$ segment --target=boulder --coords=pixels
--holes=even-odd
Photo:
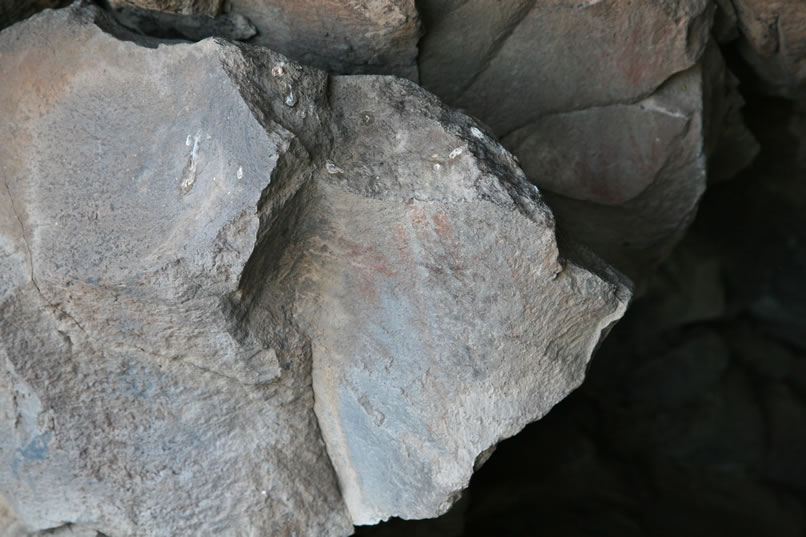
[[[693,218],[710,170],[716,178],[727,178],[750,162],[759,149],[738,115],[742,102],[715,46],[708,46],[714,5],[701,0],[678,2],[620,2],[615,0],[527,2],[511,2],[493,11],[485,1],[473,0],[466,2],[423,2],[423,16],[428,31],[421,44],[420,73],[422,84],[448,102],[465,109],[488,124],[518,158],[531,181],[543,189],[562,230],[639,282],[671,250]]]
[[[739,48],[743,57],[760,77],[766,90],[773,94],[791,97],[806,97],[806,10],[801,0],[732,0],[735,11],[736,24],[740,33]]]
[[[247,19],[241,15],[228,13],[213,17],[204,14],[186,13],[178,13],[142,8],[127,1],[112,5],[112,12],[117,22],[126,28],[137,34],[167,39],[197,41],[210,37],[219,37],[235,40],[246,40],[255,36],[257,31],[253,24]]]
[[[504,138],[504,143],[517,154],[527,175],[546,190],[546,195],[563,229],[631,276],[639,280],[670,251],[693,220],[701,197],[708,182],[709,160],[714,177],[723,179],[749,163],[758,151],[757,145],[739,118],[740,98],[727,83],[730,79],[717,47],[709,47],[702,60],[690,69],[672,77],[648,98],[629,104],[616,104],[548,115],[513,132]],[[744,149],[728,156],[725,148]]]
[[[111,535],[349,535],[353,524],[366,524],[390,517],[429,517],[444,512],[466,486],[476,463],[498,442],[544,414],[581,382],[592,351],[625,310],[631,292],[624,278],[581,248],[567,259],[558,251],[552,214],[509,154],[474,122],[408,81],[378,76],[332,77],[263,48],[212,39],[193,44],[163,42],[129,33],[99,8],[77,6],[43,13],[0,34],[0,115],[0,160],[3,164],[0,204],[0,497],[29,531],[96,531]]]
[[[538,2],[518,0],[494,10],[485,0],[454,1],[426,0],[421,4],[427,33],[422,42],[419,62],[422,85],[452,104],[464,108],[490,125],[498,135],[502,136],[550,113],[566,112],[617,103],[633,103],[649,96],[673,74],[687,70],[697,62],[706,46],[714,8],[707,0],[625,2],[618,0],[591,0],[583,1],[551,0]]]
[[[224,4],[224,0],[107,0],[113,8],[131,7],[177,14],[190,15],[202,15],[210,17],[214,17],[222,13]]]
[[[258,35],[250,42],[271,48],[295,60],[334,73],[348,74],[359,73],[390,74],[417,81],[417,46],[420,35],[420,22],[414,0],[354,0],[347,2],[340,0],[232,0],[232,13],[245,16],[258,28]]]
[[[298,142],[291,132],[268,120],[258,121],[224,63],[242,57],[236,48],[209,39],[196,45],[122,41],[100,29],[115,30],[114,23],[96,9],[75,7],[42,13],[0,33],[0,75],[5,88],[0,98],[3,182],[0,198],[0,266],[0,492],[30,530],[48,530],[69,524],[113,535],[239,535],[260,532],[276,535],[348,535],[353,529],[316,424],[310,387],[310,346],[279,316],[255,332],[236,320],[239,297],[255,294],[261,281],[244,279],[244,268],[259,240],[262,220],[267,226],[304,180],[290,173]],[[306,72],[305,85],[325,84],[324,74]],[[266,92],[265,97],[284,107],[285,96]]]

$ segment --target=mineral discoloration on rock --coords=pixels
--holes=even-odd
[[[625,309],[631,291],[622,277],[593,259],[580,263],[560,257],[551,213],[510,154],[473,122],[408,81],[373,76],[331,77],[259,47],[214,40],[169,45],[127,33],[96,8],[77,7],[46,13],[0,34],[0,73],[6,89],[0,97],[0,161],[4,162],[0,218],[0,487],[16,517],[34,532],[70,526],[115,535],[348,535],[353,526],[394,516],[425,517],[444,512],[466,485],[477,458],[497,442],[538,418],[581,382],[590,353]]]

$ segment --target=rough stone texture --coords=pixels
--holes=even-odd
[[[758,149],[737,113],[742,103],[715,47],[707,47],[714,8],[704,0],[628,2],[610,0],[570,2],[564,0],[507,2],[501,9],[491,10],[487,2],[473,0],[466,2],[422,2],[427,33],[421,44],[420,71],[422,84],[448,102],[464,108],[487,123],[520,160],[529,178],[544,190],[556,214],[560,228],[639,281],[668,253],[691,221],[706,184],[706,170],[723,179],[750,162]],[[713,166],[706,159],[714,154]]]
[[[696,66],[671,78],[649,98],[630,104],[618,104],[549,115],[509,134],[503,141],[519,156],[525,172],[543,187],[563,230],[586,243],[601,255],[639,280],[646,270],[666,255],[694,218],[699,200],[707,184],[707,154],[722,151],[711,167],[715,177],[729,177],[753,158],[757,149],[753,138],[744,128],[738,113],[741,101],[726,83],[727,74],[718,50],[712,46]],[[728,155],[730,149],[742,151]]]
[[[112,535],[348,535],[352,528],[314,418],[308,345],[279,317],[252,330],[235,320],[239,296],[256,294],[260,283],[241,276],[259,233],[303,180],[281,171],[294,158],[295,136],[275,123],[256,121],[234,80],[225,73],[221,61],[240,55],[231,47],[209,40],[199,44],[149,48],[114,38],[91,24],[96,11],[76,8],[41,14],[0,34],[0,77],[3,81],[0,161],[3,165],[0,308],[0,488],[20,518],[35,531],[73,523]],[[323,83],[323,76],[310,75],[312,83]],[[283,95],[266,95],[282,103]]]
[[[221,14],[225,0],[107,0],[111,6],[116,8],[129,7],[145,9],[187,15],[204,15],[210,17],[214,17]]]
[[[597,278],[570,261],[558,265],[552,218],[511,158],[463,116],[449,114],[435,99],[424,99],[424,93],[388,79],[337,78],[331,81],[331,101],[342,139],[331,159],[340,170],[323,182],[317,205],[318,219],[300,227],[302,246],[292,250],[286,263],[299,267],[298,318],[312,338],[317,416],[354,522],[365,525],[389,517],[420,518],[444,513],[470,478],[478,455],[544,413],[583,379],[585,365],[601,336],[624,311],[625,287],[605,267]],[[378,152],[378,140],[386,140],[394,150]],[[417,117],[402,112],[417,109]]]
[[[295,60],[335,73],[362,73],[391,74],[417,81],[417,44],[420,37],[419,17],[413,0],[232,0],[232,12],[246,17],[258,28],[259,34],[250,42],[271,48]]]
[[[696,220],[681,243],[652,276],[647,287],[601,346],[581,388],[553,408],[549,415],[498,446],[492,458],[474,476],[461,512],[453,513],[463,525],[462,537],[488,537],[492,535],[599,535],[677,537],[681,535],[728,537],[739,535],[800,537],[806,528],[806,428],[806,364],[804,275],[806,271],[806,163],[801,152],[806,135],[806,118],[790,101],[750,94],[746,111],[748,124],[761,143],[760,156],[735,179],[709,187]],[[362,537],[438,535],[437,519],[357,529]]]
[[[735,11],[735,20],[741,37],[739,44],[741,53],[765,83],[766,89],[775,94],[787,96],[806,96],[806,10],[801,0],[731,0]]]
[[[503,135],[549,113],[564,112],[608,104],[634,102],[648,96],[673,74],[690,68],[699,58],[707,44],[713,9],[707,0],[625,2],[620,0],[571,1],[567,0],[522,0],[502,3],[501,9],[491,9],[485,0],[456,1],[426,0],[422,4],[427,33],[421,45],[420,72],[423,85],[450,103],[467,109],[489,124],[497,134]]]
[[[213,18],[206,15],[182,14],[144,9],[123,4],[114,8],[112,12],[117,22],[126,28],[137,34],[161,38],[197,41],[210,37],[221,37],[233,40],[246,40],[255,36],[257,31],[254,25],[246,18],[237,14],[223,14]]]
[[[332,78],[264,49],[215,40],[169,45],[128,33],[96,8],[75,7],[39,15],[0,34],[2,188],[0,220],[0,487],[10,510],[33,531],[100,531],[110,535],[347,535],[352,527],[392,516],[429,517],[448,509],[491,446],[538,418],[581,382],[590,353],[625,310],[630,291],[621,277],[581,249],[570,259],[559,258],[552,215],[508,153],[468,119],[409,82],[373,76]]]

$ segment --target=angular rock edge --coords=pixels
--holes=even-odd
[[[205,54],[215,54],[260,125],[286,133],[286,152],[278,158],[275,176],[258,201],[260,221],[253,240],[240,249],[238,260],[224,260],[223,288],[228,316],[247,326],[245,340],[250,340],[267,318],[258,312],[265,303],[286,304],[270,312],[291,325],[282,329],[310,342],[317,418],[354,524],[369,524],[395,515],[406,518],[435,516],[447,510],[470,479],[475,461],[499,441],[539,418],[581,381],[591,352],[624,311],[629,299],[629,285],[622,277],[580,250],[564,260],[559,257],[551,214],[509,154],[466,117],[443,106],[434,97],[411,83],[383,77],[333,77],[292,63],[265,50],[210,39],[197,45],[184,45]],[[569,311],[565,299],[579,296],[580,306],[600,301],[593,323],[570,340],[543,342],[544,369],[555,376],[535,379],[534,348],[519,355],[521,369],[485,372],[476,350],[468,346],[468,361],[442,373],[450,376],[469,369],[492,391],[457,395],[471,404],[458,410],[487,410],[491,413],[454,416],[461,427],[482,418],[464,445],[439,444],[459,433],[468,434],[462,427],[430,431],[436,440],[420,441],[391,436],[421,460],[447,466],[412,474],[425,480],[403,485],[404,497],[388,503],[374,501],[372,485],[387,468],[355,467],[356,447],[345,438],[356,433],[344,419],[343,391],[327,382],[345,379],[356,382],[351,343],[333,333],[331,300],[366,284],[370,294],[389,283],[378,276],[399,277],[384,262],[398,259],[374,243],[380,253],[346,249],[340,259],[344,280],[323,286],[315,277],[330,272],[317,264],[332,253],[326,240],[334,238],[334,229],[360,233],[355,203],[367,204],[380,224],[410,225],[408,244],[441,249],[432,256],[443,265],[426,266],[426,258],[415,258],[414,269],[422,273],[411,296],[421,297],[428,288],[417,284],[444,283],[444,272],[466,272],[482,280],[513,259],[512,274],[526,282],[505,291],[541,284],[541,289],[563,288],[551,303],[560,310],[542,309],[544,296],[520,297],[531,317],[514,319],[525,338],[533,321],[543,322],[542,312],[566,313],[569,324],[581,311]],[[455,240],[484,223],[476,213],[493,218],[501,237],[525,227],[532,235],[514,234],[518,247],[509,250],[505,241],[492,240],[484,271],[466,263],[460,270],[443,257],[453,247],[456,259],[486,252],[471,251],[476,244]],[[163,48],[159,42],[125,33],[95,9],[74,6],[62,12],[46,12],[32,19],[37,24],[55,23],[92,24],[150,48]],[[353,394],[368,418],[382,422],[377,408],[401,403],[435,401],[444,394],[424,391],[421,399],[390,399],[381,394]],[[2,298],[29,284],[59,292],[45,275],[34,276],[32,247],[26,243],[31,272],[2,293]],[[254,372],[242,367],[213,364],[211,371],[248,385]],[[344,267],[371,262],[368,282],[353,280]],[[400,121],[415,123],[413,140],[394,137]],[[421,416],[417,428],[456,403],[453,399]],[[270,383],[283,375],[282,359],[278,369],[269,367],[257,383]],[[544,380],[542,394],[508,393],[531,386],[530,381]],[[468,301],[474,297],[461,285],[445,296]],[[278,285],[250,293],[243,290],[262,279]],[[428,333],[428,341],[450,340],[453,334]],[[493,394],[502,398],[502,407],[484,406]],[[446,307],[444,314],[488,311]],[[366,230],[367,240],[383,238],[384,232]],[[63,309],[61,322],[71,324],[72,314]],[[496,289],[490,293],[490,301],[500,308]],[[442,459],[463,446],[453,462]],[[277,227],[288,232],[290,240],[273,232]],[[571,259],[581,259],[593,272],[588,272]],[[72,319],[81,332],[94,330]],[[482,351],[497,339],[477,343]],[[449,353],[444,351],[434,360],[437,366]],[[565,361],[566,344],[576,349]],[[392,371],[413,366],[391,363]],[[289,277],[288,267],[305,267]],[[376,110],[368,106],[379,100],[385,104]],[[354,321],[361,308],[345,315]],[[380,319],[391,310],[379,307]],[[22,225],[19,207],[12,210]],[[443,237],[456,229],[455,239]],[[13,189],[5,183],[11,202]],[[211,268],[222,268],[215,259]],[[310,247],[301,252],[294,245]]]

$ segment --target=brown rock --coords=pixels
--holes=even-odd
[[[806,92],[806,12],[806,8],[801,0],[732,0],[737,16],[737,24],[742,36],[739,43],[742,54],[763,80],[767,90],[775,94],[786,96],[803,96]]]

